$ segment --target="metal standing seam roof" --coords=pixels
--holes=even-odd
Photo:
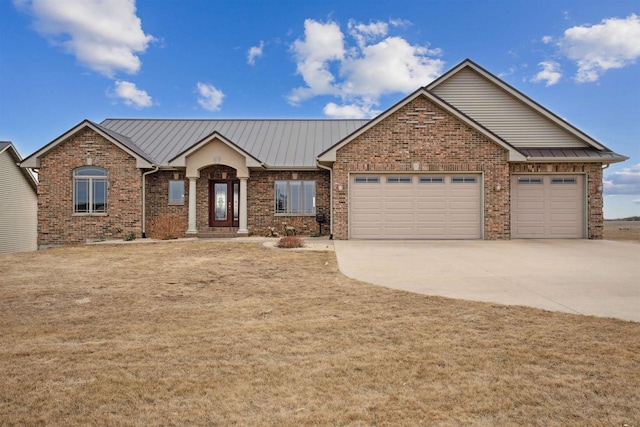
[[[603,151],[593,148],[577,148],[571,147],[569,148],[519,148],[519,151],[523,153],[528,159],[540,159],[560,161],[593,161],[597,162],[606,161],[612,161],[616,162],[624,160],[628,158],[611,151]]]
[[[131,144],[152,161],[161,166],[167,165],[171,159],[216,131],[229,140],[264,163],[268,167],[282,168],[305,167],[316,167],[316,156],[367,123],[370,120],[340,120],[336,119],[314,120],[303,119],[299,120],[275,119],[238,120],[143,119],[106,119],[98,125],[112,136],[127,145]]]

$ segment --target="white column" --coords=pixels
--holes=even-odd
[[[240,177],[240,198],[239,227],[238,234],[248,235],[249,232],[247,226],[247,177]]]
[[[188,229],[186,234],[197,234],[196,215],[196,186],[197,178],[189,177],[189,190],[188,221]]]

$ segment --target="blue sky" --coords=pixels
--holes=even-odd
[[[108,117],[199,118],[289,118],[372,117],[468,57],[618,153],[632,158],[605,170],[605,218],[640,215],[640,1],[304,1],[112,0],[0,0],[0,140],[12,140],[24,158],[86,118],[98,122]]]

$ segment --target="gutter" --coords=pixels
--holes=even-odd
[[[160,168],[156,165],[151,165],[154,169],[150,171],[144,172],[142,175],[142,234],[141,238],[146,238],[146,176],[153,173],[157,172]]]
[[[317,159],[317,165],[321,168],[329,171],[330,173],[330,233],[329,240],[333,240],[333,219],[334,221],[333,212],[333,196],[334,191],[333,188],[333,169],[326,166],[323,166]]]

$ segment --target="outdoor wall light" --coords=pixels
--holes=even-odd
[[[338,191],[342,191],[343,189],[343,187],[340,183],[338,186]]]
[[[601,186],[600,184],[597,188],[598,191],[601,192],[602,192],[603,188],[602,184]]]
[[[495,188],[497,190],[495,191],[500,191],[501,189],[501,185],[499,184],[497,184]]]

